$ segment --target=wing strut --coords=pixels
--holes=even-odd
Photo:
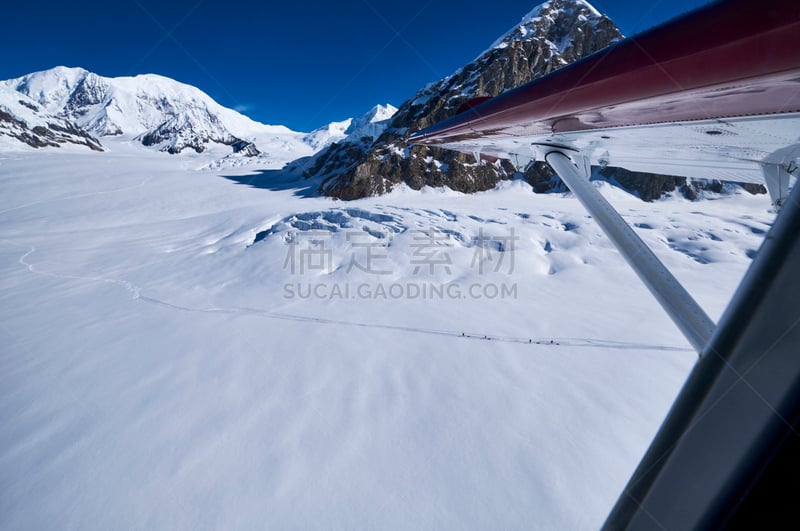
[[[599,225],[655,297],[695,350],[701,355],[715,328],[714,323],[684,288],[596,188],[589,183],[590,168],[588,158],[573,155],[578,164],[562,151],[551,151],[545,156],[545,160],[560,177]]]

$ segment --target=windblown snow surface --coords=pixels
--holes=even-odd
[[[600,526],[665,415],[697,356],[573,197],[559,194],[537,195],[523,182],[510,182],[493,191],[469,196],[442,190],[409,191],[348,203],[312,197],[277,174],[229,174],[196,170],[212,161],[202,155],[165,156],[111,139],[107,154],[71,150],[0,152],[0,529],[591,529]],[[718,200],[642,202],[607,184],[598,186],[715,319],[721,314],[773,219],[766,197],[732,192]]]

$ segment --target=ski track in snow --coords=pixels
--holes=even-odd
[[[37,270],[32,262],[25,260],[37,251],[35,247],[31,247],[17,261],[30,272],[36,275],[65,280],[74,280],[92,283],[105,283],[121,287],[131,295],[131,299],[179,311],[215,314],[240,314],[255,315],[271,319],[314,323],[316,324],[392,330],[411,333],[444,336],[465,340],[495,341],[509,343],[528,344],[532,346],[567,346],[571,347],[636,350],[650,350],[668,352],[692,352],[690,348],[674,346],[624,342],[589,338],[513,337],[481,332],[464,332],[452,330],[426,328],[378,323],[359,322],[269,311],[262,309],[242,307],[209,307],[203,308],[186,306],[166,301],[157,297],[142,294],[142,288],[126,280],[84,276],[67,275]],[[21,245],[3,239],[4,243],[16,246]]]

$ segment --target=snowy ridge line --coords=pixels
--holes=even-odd
[[[412,333],[434,335],[465,339],[555,347],[561,346],[612,349],[651,350],[666,352],[691,352],[692,348],[666,345],[655,345],[586,338],[565,338],[517,337],[429,328],[351,321],[271,311],[246,307],[219,307],[199,308],[180,305],[142,294],[142,288],[128,281],[101,277],[89,277],[61,274],[36,270],[34,265],[25,259],[36,252],[36,248],[32,246],[17,261],[31,273],[52,278],[104,283],[120,286],[132,295],[131,300],[137,300],[179,311],[203,313],[235,314],[254,315],[274,319],[330,325],[389,330]],[[7,240],[0,241],[18,247],[26,247]]]
[[[20,205],[3,210],[0,210],[0,215],[6,213],[36,205],[52,202],[76,199],[125,191],[136,189],[145,186],[153,177],[150,175],[144,179],[138,184],[110,190],[99,191],[73,195],[63,197],[44,199]]]

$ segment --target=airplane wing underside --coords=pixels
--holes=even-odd
[[[543,154],[554,148],[563,149],[588,157],[593,166],[608,166],[619,167],[638,172],[728,181],[765,184],[765,167],[775,164],[782,166],[793,173],[800,164],[800,113],[752,116],[586,130],[582,131],[544,134],[502,134],[479,136],[438,144],[443,147],[484,157],[493,157],[510,160],[522,166],[533,160],[543,160]]]

